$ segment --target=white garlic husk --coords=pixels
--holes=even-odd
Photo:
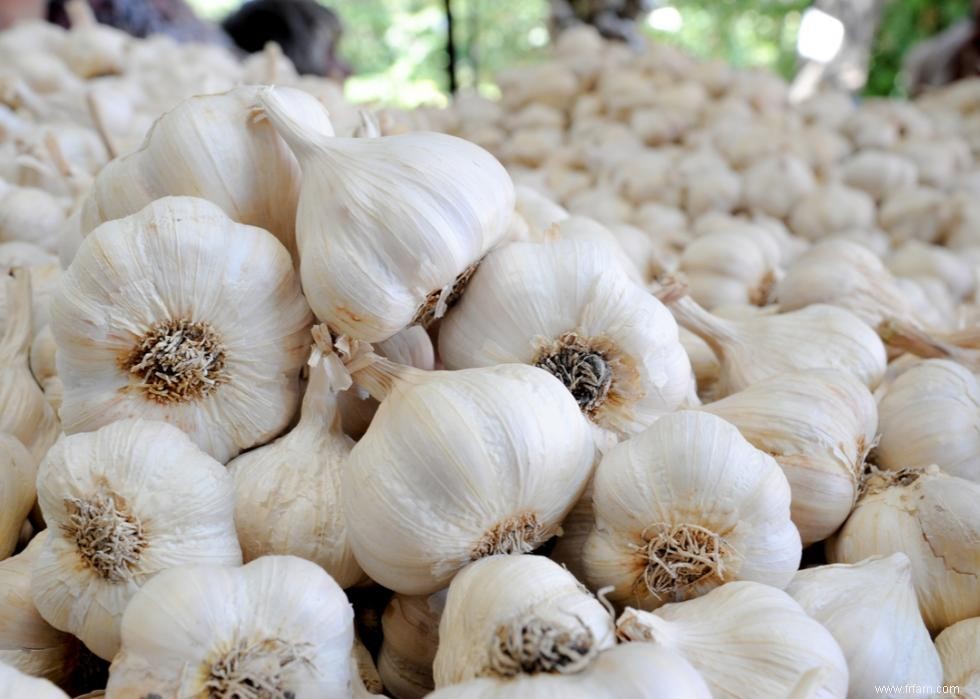
[[[107,695],[121,699],[136,699],[155,694],[164,697],[245,696],[257,686],[265,688],[270,697],[291,696],[297,699],[345,699],[351,696],[352,672],[353,612],[341,588],[318,565],[293,556],[264,556],[242,567],[189,566],[165,571],[149,581],[131,601],[122,622],[122,648],[111,664]]]
[[[899,155],[881,150],[867,149],[858,152],[847,159],[841,164],[841,178],[845,184],[870,194],[876,201],[881,201],[892,191],[914,186],[918,179],[918,170],[913,162]]]
[[[232,222],[219,207],[205,200],[187,197],[167,197],[155,201],[133,216],[103,224],[87,237],[53,298],[51,327],[58,347],[58,372],[65,386],[61,415],[66,433],[90,430],[126,416],[165,420],[180,427],[211,455],[224,463],[244,449],[269,440],[288,426],[299,399],[298,373],[308,355],[311,315],[287,250],[265,230]]]
[[[560,523],[575,502],[591,474],[594,455],[590,426],[564,385],[547,371],[519,363],[467,370],[425,372],[369,355],[353,373],[354,380],[382,402],[370,427],[351,452],[342,483],[344,509],[355,556],[369,577],[397,592],[420,595],[441,589],[468,562],[495,553],[527,553],[560,531]]]
[[[880,695],[880,687],[906,685],[938,686],[942,684],[942,667],[939,657],[920,615],[911,577],[911,564],[906,554],[897,553],[887,556],[876,556],[852,565],[827,565],[801,570],[785,590],[813,618],[822,624],[838,642],[846,658],[849,671],[849,699],[867,699]]]
[[[751,444],[774,457],[786,476],[792,492],[791,515],[805,545],[827,538],[844,522],[856,501],[865,457],[875,442],[878,421],[875,400],[868,388],[850,374],[838,371],[816,369],[782,373],[756,382],[722,400],[704,405],[701,409],[731,422]]]
[[[612,231],[600,222],[588,217],[579,215],[574,215],[558,222],[557,226],[549,231],[550,237],[546,236],[545,240],[551,241],[558,240],[568,240],[589,241],[603,246],[613,252],[616,262],[633,282],[640,285],[646,284],[648,280],[646,272],[642,269],[643,261],[630,258],[625,249],[621,246],[617,237]]]
[[[32,328],[32,307],[30,275],[27,270],[17,269],[12,280],[7,279],[6,298],[7,311],[2,335],[0,339],[0,404],[3,408],[0,412],[0,431],[14,436],[27,448],[35,462],[39,462],[61,432],[58,419],[31,373],[29,362],[29,352]]]
[[[297,214],[297,240],[304,291],[317,317],[339,333],[370,342],[386,339],[408,325],[441,317],[480,259],[505,236],[514,208],[514,189],[509,176],[497,160],[478,146],[453,136],[424,132],[365,139],[331,137],[329,133],[295,118],[279,92],[266,87],[259,96],[264,112],[299,160],[303,178]]]
[[[545,233],[552,225],[556,224],[569,217],[568,211],[539,192],[529,187],[518,185],[515,189],[515,209],[523,218],[529,229],[529,239],[534,240],[540,240],[544,238]]]
[[[58,50],[59,56],[72,71],[81,78],[89,79],[123,73],[126,65],[126,54],[127,44],[133,40],[128,33],[114,27],[99,23],[96,19],[89,4],[82,0],[70,0],[64,5],[71,23],[71,28]]]
[[[831,304],[851,311],[872,327],[876,327],[887,318],[916,323],[917,317],[897,282],[878,256],[865,247],[851,241],[836,239],[822,242],[812,247],[798,258],[787,269],[785,274],[775,287],[775,299],[784,311],[800,309],[813,304]]]
[[[924,621],[931,632],[935,633],[963,619],[980,615],[980,513],[976,506],[980,493],[980,485],[943,473],[935,465],[925,468],[873,473],[867,480],[865,492],[848,519],[836,535],[827,542],[827,557],[833,563],[856,563],[870,556],[903,552],[912,562],[912,577]]]
[[[98,656],[111,660],[119,647],[120,623],[126,606],[138,589],[161,570],[186,564],[240,565],[241,553],[234,526],[233,481],[222,465],[200,450],[183,432],[163,422],[132,419],[117,421],[94,432],[67,436],[50,449],[38,472],[38,502],[50,532],[33,567],[32,594],[39,613],[54,627],[75,634]]]
[[[47,679],[31,676],[16,668],[0,662],[0,696],[13,698],[18,697],[30,697],[30,699],[70,699],[68,695]]]
[[[791,696],[811,670],[819,672],[819,683],[807,697],[813,699],[845,699],[848,687],[848,669],[842,649],[827,629],[806,614],[803,608],[782,590],[755,582],[735,581],[724,585],[699,598],[667,605],[654,612],[626,609],[617,622],[617,630],[621,638],[632,641],[650,642],[678,653],[704,677],[715,699],[748,699]]]
[[[439,336],[439,354],[448,369],[492,366],[503,363],[524,363],[540,367],[559,379],[594,426],[620,437],[638,433],[660,414],[697,401],[691,366],[677,336],[677,325],[666,308],[642,287],[632,282],[618,266],[614,251],[590,240],[571,239],[542,243],[511,243],[488,254],[470,282],[465,297],[444,317]]]
[[[812,170],[806,162],[791,154],[781,154],[768,157],[753,164],[743,175],[744,200],[749,209],[782,219],[788,217],[798,201],[808,194],[816,186]]]
[[[439,642],[439,624],[448,590],[443,590],[430,595],[412,596],[396,594],[391,598],[382,616],[383,639],[378,655],[377,667],[384,686],[396,699],[423,699],[434,690],[433,665]]]
[[[943,665],[943,684],[952,687],[958,687],[960,695],[969,699],[980,699],[980,617],[975,617],[955,623],[944,630],[935,638],[935,644]]]
[[[0,240],[7,242],[22,242],[34,244],[48,252],[56,250],[58,231],[65,218],[64,208],[59,200],[44,190],[32,187],[13,187],[0,194]]]
[[[343,433],[337,408],[337,397],[329,387],[325,365],[319,364],[311,368],[298,424],[280,439],[236,457],[227,464],[234,481],[235,521],[244,560],[249,561],[265,555],[293,555],[313,561],[325,569],[341,587],[346,588],[357,582],[363,574],[352,553],[341,503],[341,473],[354,442]]]
[[[942,238],[955,221],[955,207],[948,194],[942,191],[926,187],[918,186],[900,189],[889,192],[882,202],[878,214],[878,223],[891,237],[897,243],[910,240],[918,240],[926,242],[936,242]]]
[[[698,237],[685,248],[679,260],[678,271],[685,275],[692,298],[704,307],[711,309],[727,304],[741,304],[766,305],[772,287],[781,274],[778,247],[766,232],[753,226],[745,226],[733,230],[716,232]]]
[[[16,547],[22,526],[32,508],[36,496],[35,485],[37,473],[37,463],[34,458],[16,438],[7,434],[0,433],[0,506],[0,562],[12,554]]]
[[[841,231],[852,229],[865,229],[873,226],[876,212],[874,200],[865,192],[837,183],[831,183],[814,189],[797,202],[790,215],[789,222],[793,232],[804,238],[815,241]]]
[[[540,673],[573,674],[588,666],[599,653],[616,644],[613,619],[607,609],[566,570],[552,560],[541,556],[499,555],[476,561],[462,570],[451,582],[439,626],[439,646],[434,660],[433,677],[437,688],[485,676],[503,678]]]
[[[59,631],[48,624],[35,609],[31,593],[31,570],[48,533],[43,531],[34,537],[23,551],[0,562],[0,618],[4,619],[0,627],[0,664],[10,665],[22,672],[59,683],[67,677],[78,649],[78,642],[69,634]]]
[[[593,511],[596,522],[581,552],[586,580],[593,589],[614,586],[608,597],[614,601],[652,610],[663,604],[697,597],[731,580],[752,580],[782,588],[791,580],[802,556],[800,535],[790,518],[790,485],[772,457],[750,445],[732,424],[707,413],[683,411],[662,416],[646,431],[610,450],[598,465],[594,480]]]
[[[63,385],[57,373],[56,359],[57,347],[49,324],[46,324],[35,336],[29,351],[29,364],[32,374],[44,393],[45,398],[56,415],[60,409],[63,396]]]
[[[951,475],[980,483],[980,381],[968,369],[952,361],[940,359],[928,359],[911,368],[896,379],[888,388],[879,404],[881,437],[877,447],[877,461],[883,468],[894,471],[907,467],[922,467],[934,464]]]
[[[968,260],[943,247],[914,240],[910,240],[890,254],[885,261],[890,273],[900,277],[926,277],[936,279],[943,283],[955,300],[964,300],[975,292],[977,280],[977,273]]]
[[[167,196],[192,196],[210,200],[236,222],[256,226],[271,232],[295,255],[294,227],[300,187],[300,170],[295,158],[271,125],[254,117],[260,86],[242,86],[222,94],[191,97],[164,114],[155,122],[140,150],[109,163],[96,177],[81,214],[81,231],[86,234],[103,222],[136,214],[155,199]],[[313,97],[299,90],[283,86],[277,93],[288,106],[294,118],[332,135],[332,128],[322,105]]]
[[[874,388],[884,376],[886,365],[886,350],[877,334],[854,314],[841,308],[818,304],[787,313],[757,315],[738,320],[725,319],[707,312],[687,296],[672,301],[667,296],[667,303],[678,323],[704,340],[720,360],[720,374],[716,387],[716,396],[721,397],[739,391],[756,382],[783,372],[807,369],[834,369],[850,373],[870,388]]]

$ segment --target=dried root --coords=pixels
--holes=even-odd
[[[295,693],[284,687],[284,671],[296,663],[311,664],[308,644],[296,644],[280,639],[265,639],[251,642],[241,641],[232,644],[232,648],[214,661],[207,670],[208,676],[204,686],[207,692],[208,699],[295,699]]]
[[[552,673],[571,674],[584,670],[598,654],[598,646],[590,629],[579,619],[576,626],[567,626],[535,617],[519,619],[498,628],[491,648],[488,674],[505,677],[510,677],[520,674]]]
[[[471,551],[471,560],[477,560],[484,557],[499,554],[512,554],[529,553],[543,541],[545,534],[534,513],[525,513],[500,522],[489,529]]]
[[[661,523],[647,528],[643,533],[644,544],[634,547],[643,567],[642,572],[636,582],[637,586],[661,600],[674,597],[680,590],[713,578],[720,584],[725,581],[727,564],[732,558],[734,552],[721,536],[701,526],[693,524],[683,524],[673,525]]]
[[[74,540],[79,554],[84,563],[95,571],[104,579],[113,583],[120,583],[132,578],[132,569],[138,564],[141,552],[145,549],[147,542],[140,521],[129,511],[122,499],[113,494],[100,493],[87,499],[65,498],[64,502],[68,515],[68,521],[61,526],[67,537]]]

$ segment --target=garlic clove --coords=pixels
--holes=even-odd
[[[980,616],[960,621],[948,627],[936,637],[935,644],[943,665],[943,683],[948,686],[958,687],[961,695],[970,699],[980,696]]]
[[[16,547],[22,526],[31,510],[36,495],[35,486],[37,471],[37,464],[33,457],[15,437],[0,433],[0,508],[0,562],[12,554]]]

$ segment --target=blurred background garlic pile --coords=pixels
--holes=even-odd
[[[561,33],[548,61],[499,75],[500,100],[462,93],[445,109],[359,111],[331,80],[301,77],[275,44],[243,61],[220,47],[132,37],[95,23],[83,2],[72,0],[70,30],[27,21],[0,36],[0,696],[249,699],[448,698],[837,699],[900,695],[896,687],[957,685],[960,696],[980,697],[980,80],[965,81],[912,101],[852,99],[834,91],[795,101],[780,77],[699,60],[664,44],[635,49],[580,26]]]

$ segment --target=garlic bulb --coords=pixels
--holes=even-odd
[[[765,231],[753,226],[745,226],[732,230],[715,232],[699,237],[688,245],[680,257],[678,270],[685,275],[692,299],[710,309],[726,304],[749,304],[764,306],[768,301],[770,290],[780,274],[778,247]]]
[[[313,561],[325,569],[342,588],[357,583],[363,574],[352,554],[341,504],[341,473],[354,442],[342,432],[335,394],[329,389],[325,365],[312,366],[298,424],[286,435],[273,442],[235,458],[227,465],[234,480],[235,521],[244,559],[249,561],[264,555],[293,555]]]
[[[807,239],[817,240],[843,230],[872,227],[875,220],[875,201],[865,192],[841,184],[833,183],[816,188],[802,198],[793,209],[789,222],[794,233]]]
[[[973,294],[976,288],[977,274],[968,261],[961,256],[943,247],[929,244],[914,240],[910,240],[887,257],[886,266],[892,274],[903,277],[927,277],[941,280],[955,300],[962,300]]]
[[[37,464],[32,456],[16,438],[7,434],[0,433],[0,506],[0,561],[9,557],[16,547],[22,526],[32,508],[35,497],[35,483],[37,472]]]
[[[719,401],[707,404],[700,408],[732,423],[751,444],[774,457],[786,476],[792,492],[791,515],[805,545],[825,539],[845,521],[856,500],[865,457],[875,442],[877,423],[877,412],[874,399],[867,387],[851,375],[841,371],[813,369],[782,373],[759,381]]]
[[[573,674],[587,667],[599,653],[616,644],[613,620],[608,610],[567,571],[553,561],[540,556],[514,556],[500,555],[477,561],[463,569],[451,582],[439,625],[439,644],[433,667],[435,685],[440,687],[480,677],[510,678],[516,675],[542,673]]]
[[[365,573],[384,586],[406,594],[426,594],[440,589],[468,562],[495,553],[527,553],[560,531],[560,524],[591,476],[594,448],[588,424],[566,387],[547,371],[517,363],[477,369],[425,372],[369,355],[352,378],[382,402],[371,426],[351,452],[341,487],[353,550]]]
[[[788,217],[797,202],[815,188],[815,180],[812,171],[808,164],[801,159],[789,154],[770,156],[752,165],[743,175],[744,199],[750,210],[756,210],[774,217],[782,219]]]
[[[916,240],[935,242],[942,238],[954,221],[954,209],[948,195],[944,192],[926,187],[917,186],[891,191],[884,199],[879,210],[878,219],[880,226],[897,242]]]
[[[543,240],[544,233],[553,225],[569,217],[569,213],[562,207],[538,192],[526,186],[515,186],[515,209],[523,217],[529,228],[529,235],[532,240]]]
[[[7,242],[21,241],[34,244],[49,252],[55,251],[59,229],[65,217],[63,208],[58,199],[44,190],[31,187],[13,187],[0,195],[0,240]]]
[[[69,0],[64,4],[71,24],[71,28],[61,45],[58,53],[67,66],[80,77],[88,79],[122,73],[125,66],[126,45],[131,40],[129,34],[121,30],[98,22],[95,17],[90,5],[85,0]]]
[[[46,679],[35,677],[0,662],[0,696],[13,698],[18,697],[30,697],[30,699],[71,699],[63,691]]]
[[[439,353],[447,369],[455,369],[511,363],[528,363],[550,372],[563,383],[582,411],[594,424],[621,437],[639,432],[662,413],[696,401],[692,368],[677,336],[677,325],[666,308],[642,287],[632,283],[617,267],[615,255],[609,248],[587,240],[572,239],[541,243],[511,243],[488,254],[471,281],[465,296],[446,316],[439,331]]]
[[[99,656],[110,660],[118,650],[120,624],[125,606],[141,586],[161,570],[185,564],[239,565],[242,556],[234,528],[233,482],[223,467],[196,447],[183,432],[165,423],[138,419],[120,420],[93,432],[67,436],[51,448],[38,473],[38,501],[50,533],[33,567],[33,598],[39,612],[54,627],[74,634]]]
[[[665,603],[693,598],[731,580],[752,580],[784,588],[800,564],[801,538],[790,518],[790,486],[773,458],[749,444],[731,424],[711,414],[684,411],[665,415],[644,432],[610,450],[598,465],[594,481],[593,511],[596,521],[582,552],[586,580],[593,589],[613,585],[609,599],[651,610]]]
[[[915,322],[916,317],[896,281],[877,255],[855,242],[837,239],[825,241],[815,245],[797,259],[788,269],[775,288],[775,298],[783,310],[801,309],[812,304],[830,304],[851,311],[872,327],[877,327],[883,320],[891,318],[907,322]]]
[[[18,554],[0,562],[0,618],[4,619],[0,627],[0,664],[9,665],[22,672],[56,682],[66,679],[78,642],[71,636],[55,629],[42,618],[35,608],[31,594],[31,569],[48,534],[43,531],[31,540],[26,549]]]
[[[439,623],[446,600],[447,589],[430,595],[412,596],[394,594],[382,616],[383,640],[378,656],[378,671],[385,687],[396,699],[423,699],[434,690],[433,665],[439,642]]]
[[[135,416],[168,421],[183,429],[207,452],[224,463],[245,448],[268,441],[289,423],[299,397],[298,373],[308,353],[310,315],[287,251],[270,235],[260,229],[234,223],[214,204],[190,197],[167,197],[153,202],[137,214],[99,227],[86,238],[52,302],[52,329],[58,348],[58,369],[65,388],[61,413],[66,433],[90,430],[124,417]]]
[[[14,271],[14,279],[8,280],[6,294],[7,310],[5,326],[0,341],[0,404],[3,408],[0,412],[0,432],[14,436],[28,449],[35,463],[41,459],[57,438],[60,431],[57,417],[46,401],[30,370],[29,363],[29,351],[32,327],[32,309],[30,276],[26,270],[21,269]]]
[[[671,302],[668,294],[668,305],[679,324],[697,335],[707,343],[719,358],[721,366],[716,395],[720,397],[739,391],[760,380],[788,371],[819,368],[834,369],[850,373],[871,388],[876,386],[885,373],[887,355],[878,335],[855,315],[843,309],[824,305],[813,305],[793,312],[770,315],[763,314],[739,320],[724,319],[709,313],[686,296]]]
[[[980,514],[976,507],[980,492],[979,484],[942,473],[935,465],[922,469],[904,469],[892,472],[879,472],[868,478],[865,493],[842,528],[827,544],[827,555],[831,562],[856,563],[870,556],[903,552],[911,559],[913,581],[924,621],[931,632],[935,633],[956,622],[972,616],[980,616]]]
[[[911,564],[906,554],[896,553],[889,556],[872,557],[853,565],[826,565],[799,571],[785,590],[810,616],[822,624],[838,642],[846,658],[849,671],[849,699],[867,699],[880,695],[880,686],[912,685],[937,686],[942,685],[942,664],[920,615],[911,578]]]
[[[481,678],[443,688],[429,695],[428,699],[556,699],[662,699],[666,697],[682,697],[686,699],[708,699],[712,696],[704,680],[692,666],[677,653],[646,643],[631,643],[616,646],[599,654],[592,664],[575,674],[519,674],[510,679]]]
[[[97,176],[82,211],[81,230],[87,233],[103,222],[136,214],[153,200],[170,195],[200,196],[215,204],[236,222],[260,227],[273,233],[291,253],[295,253],[294,233],[296,209],[300,186],[300,170],[288,147],[269,124],[255,119],[253,113],[261,86],[242,86],[222,94],[191,97],[164,114],[155,122],[140,150],[110,162]],[[289,107],[294,117],[330,135],[333,129],[322,105],[313,97],[299,90],[283,87],[276,92]]]
[[[297,239],[304,292],[318,318],[340,333],[371,342],[386,339],[408,325],[439,318],[460,293],[479,260],[505,235],[514,207],[513,183],[499,162],[479,147],[449,135],[421,132],[366,139],[331,138],[328,131],[297,119],[280,91],[264,87],[258,95],[265,114],[298,158],[304,174],[297,215]]]
[[[841,164],[841,174],[843,182],[852,187],[862,190],[872,196],[875,200],[880,201],[893,191],[914,186],[918,178],[918,171],[914,163],[899,155],[880,150],[867,149],[854,154]]]
[[[959,687],[960,695],[968,699],[980,699],[980,617],[974,617],[956,623],[948,627],[936,637],[935,644],[943,665],[943,683],[948,686]]]
[[[888,389],[879,405],[881,437],[877,449],[877,462],[884,468],[895,472],[906,467],[923,467],[934,463],[946,473],[980,483],[980,383],[975,375],[958,363],[940,359],[930,359],[916,365],[897,378]]]
[[[810,670],[816,669],[820,675],[818,687],[808,696],[813,699],[845,699],[848,687],[848,668],[840,646],[823,626],[808,616],[798,603],[781,590],[754,582],[738,581],[726,584],[697,599],[667,605],[654,612],[627,609],[617,622],[617,629],[621,637],[631,641],[646,641],[677,652],[702,675],[715,699],[755,699],[759,697],[788,697]]]
[[[298,699],[344,699],[351,696],[351,649],[353,641],[353,612],[340,587],[317,564],[292,556],[265,556],[239,568],[200,566],[177,568],[165,571],[149,581],[131,601],[122,622],[122,648],[111,664],[107,696],[122,699],[135,699],[156,695],[163,697],[228,697],[265,696],[255,692],[259,687],[270,697],[294,697]]]

